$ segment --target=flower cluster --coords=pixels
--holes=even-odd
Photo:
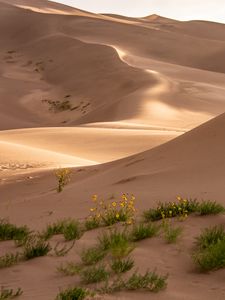
[[[100,225],[109,226],[114,224],[118,222],[123,222],[127,224],[132,224],[134,221],[136,212],[135,203],[135,198],[133,195],[129,196],[128,194],[123,194],[119,200],[105,200],[100,198],[96,195],[93,195],[92,200],[94,204],[92,208],[90,210],[90,216],[88,217],[89,221],[92,221],[99,224]]]
[[[189,214],[196,211],[197,203],[195,200],[188,200],[179,196],[178,195],[176,201],[172,202],[164,203],[159,203],[158,207],[156,209],[152,209],[148,211],[148,218],[149,218],[153,221],[169,218],[177,217],[181,220],[185,220]]]

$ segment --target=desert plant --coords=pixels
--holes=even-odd
[[[76,264],[72,262],[67,262],[66,264],[62,265],[61,264],[58,268],[57,266],[57,271],[67,276],[73,276],[79,274],[83,268],[83,266]]]
[[[219,269],[225,267],[225,241],[223,240],[209,246],[203,250],[199,250],[195,251],[193,255],[193,259],[195,263],[201,271],[207,272],[207,271]]]
[[[148,271],[143,275],[142,275],[136,272],[132,274],[130,278],[125,282],[125,288],[128,290],[146,290],[154,292],[157,292],[165,288],[167,284],[166,281],[168,276],[162,276],[158,275],[155,271],[152,272]]]
[[[6,254],[0,257],[0,269],[2,268],[6,268],[12,266],[16,264],[20,261],[22,257],[20,253],[18,251],[16,254],[10,253],[11,254]]]
[[[69,288],[63,291],[62,291],[57,295],[56,300],[82,300],[86,298],[90,293],[89,291],[83,288],[79,287],[74,287],[76,288]]]
[[[124,231],[120,231],[116,229],[112,230],[110,230],[109,233],[104,232],[98,239],[99,240],[99,244],[102,249],[111,253],[113,257],[120,258],[127,256],[134,248],[134,244],[130,241],[130,237],[129,233],[125,230]]]
[[[110,274],[106,269],[107,268],[103,265],[98,265],[100,266],[91,266],[82,270],[81,269],[80,275],[81,279],[84,284],[89,284],[96,283],[104,281],[108,279]]]
[[[82,235],[83,233],[80,225],[78,221],[74,220],[69,220],[65,222],[63,230],[63,234],[66,241],[67,239],[67,241],[79,239]]]
[[[94,206],[90,209],[90,214],[89,218],[93,220],[98,220],[99,223],[105,226],[110,226],[114,224],[119,222],[123,222],[127,224],[130,224],[134,222],[136,210],[135,207],[135,198],[133,195],[129,196],[130,195],[123,194],[121,198],[122,199],[116,200],[114,199],[113,201],[110,199],[106,201],[103,199],[99,199],[97,195],[92,196],[92,201],[94,202]]]
[[[89,217],[85,220],[85,224],[84,225],[86,230],[90,230],[98,228],[102,225],[101,224],[100,218],[98,218],[94,216],[95,217],[91,216]]]
[[[196,245],[197,249],[205,249],[211,246],[212,245],[214,245],[221,241],[225,241],[225,232],[223,227],[221,226],[212,226],[214,227],[206,228],[201,232],[201,233],[196,239]]]
[[[196,243],[195,248],[193,254],[193,259],[195,263],[201,271],[207,271],[221,268],[225,267],[225,232],[223,226],[215,226],[213,227],[204,229],[200,235],[196,239]]]
[[[57,191],[58,193],[62,192],[63,188],[68,184],[70,180],[71,172],[68,168],[60,168],[62,169],[58,169],[55,171],[55,175],[57,179],[58,184]]]
[[[225,212],[225,207],[220,204],[214,201],[207,200],[209,201],[203,201],[200,203],[199,203],[197,211],[201,214],[199,215],[214,215],[218,214],[223,213]]]
[[[81,259],[83,263],[83,264],[87,265],[91,265],[95,264],[100,261],[105,257],[106,253],[106,252],[99,247],[97,246],[90,248],[85,250],[84,248],[81,255]]]
[[[159,230],[159,226],[156,225],[152,223],[139,223],[141,224],[136,224],[134,225],[131,233],[131,237],[133,241],[137,241],[142,240],[148,238],[152,238],[150,237],[156,236]]]
[[[172,226],[171,221],[170,223],[168,219],[167,222],[164,222],[162,227],[163,231],[163,235],[166,242],[169,243],[176,243],[178,238],[179,238],[182,232],[182,229],[179,225],[178,227]]]
[[[111,265],[111,269],[117,274],[124,273],[132,269],[134,265],[134,260],[129,257],[128,258],[120,259],[116,259],[112,261]]]
[[[0,300],[13,299],[20,296],[20,294],[21,296],[23,292],[22,292],[21,288],[19,288],[15,291],[12,289],[6,289],[8,288],[1,287],[0,292]]]
[[[10,223],[6,220],[2,219],[4,220],[0,220],[0,241],[3,240],[18,240],[23,238],[28,235],[29,235],[30,231],[27,226],[17,227],[17,226]]]
[[[47,255],[51,249],[50,244],[43,239],[38,236],[34,235],[33,235],[29,237],[23,247],[24,250],[23,255],[24,255],[24,259],[28,260],[33,258]]]
[[[64,220],[59,220],[51,224],[48,224],[46,229],[41,233],[41,237],[42,237],[47,240],[51,238],[52,236],[60,234],[63,234],[65,227],[69,224],[71,220],[69,219],[62,219]]]

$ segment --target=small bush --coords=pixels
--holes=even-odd
[[[29,230],[27,226],[18,227],[12,224],[5,220],[0,220],[0,241],[3,240],[13,240],[21,239],[28,235],[30,231]]]
[[[61,266],[57,268],[57,271],[67,276],[73,276],[79,274],[83,268],[81,265],[76,264],[72,262],[68,262],[68,263],[65,264],[67,265],[61,265]]]
[[[5,255],[0,257],[0,269],[2,268],[6,268],[14,265],[18,263],[19,262],[21,258],[21,254],[17,252],[16,254],[11,254],[13,253],[7,254]]]
[[[51,248],[48,242],[47,242],[43,239],[39,237],[34,235],[35,236],[30,236],[27,240],[24,246],[24,257],[26,260],[33,259],[33,258],[47,255]]]
[[[213,201],[207,200],[209,201],[202,201],[198,206],[198,211],[202,216],[205,215],[214,215],[218,214],[223,213],[225,212],[225,208],[220,204],[214,201]]]
[[[139,274],[135,272],[125,283],[125,288],[128,290],[146,290],[154,292],[157,292],[163,289],[167,286],[166,279],[167,281],[167,276],[161,276],[159,275],[155,272],[151,272],[147,271],[144,275]]]
[[[129,234],[125,231],[121,232],[117,230],[113,230],[108,233],[104,233],[103,235],[99,237],[99,243],[101,248],[106,251],[110,251],[113,256],[114,257],[121,258],[127,256],[134,248],[134,244],[130,242],[130,238]]]
[[[2,287],[1,286],[0,293],[0,300],[11,299],[13,299],[21,295],[23,294],[21,293],[23,293],[21,289],[19,287],[15,292],[13,289],[9,289]]]
[[[112,262],[111,267],[112,270],[117,274],[124,273],[132,269],[134,265],[134,260],[130,258],[126,258],[124,259],[116,259]]]
[[[109,273],[106,269],[104,265],[99,265],[101,266],[92,266],[85,269],[80,272],[81,280],[82,278],[83,283],[88,284],[101,282],[107,280],[110,274]]]
[[[142,239],[150,238],[157,235],[158,231],[159,231],[159,227],[156,225],[152,223],[148,223],[146,224],[142,223],[140,224],[134,225],[131,235],[132,236],[132,240],[135,241],[144,240]]]
[[[65,240],[70,241],[70,240],[74,240],[79,239],[82,235],[82,231],[79,222],[75,220],[68,220],[65,224],[64,226],[63,233]]]
[[[62,291],[57,295],[56,300],[82,300],[86,298],[90,293],[86,289],[78,287],[74,288],[70,288],[64,291]]]
[[[59,169],[55,171],[55,175],[57,179],[58,184],[57,191],[58,193],[62,192],[64,187],[68,184],[70,180],[71,172],[68,168],[61,168],[63,169]]]
[[[107,252],[103,251],[100,247],[95,247],[85,250],[84,249],[81,255],[81,259],[82,261],[85,265],[91,265],[95,264],[100,261],[105,257],[106,253]]]

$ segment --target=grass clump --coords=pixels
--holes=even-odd
[[[90,292],[87,290],[83,288],[79,287],[74,287],[76,288],[69,288],[63,291],[62,291],[57,295],[56,300],[82,300],[86,298],[86,297],[90,295]]]
[[[65,264],[67,265],[61,265],[61,266],[57,268],[57,271],[67,276],[73,276],[79,274],[83,268],[81,265],[76,264],[72,262],[68,262],[68,263]]]
[[[16,254],[11,253],[9,254],[5,254],[5,255],[0,257],[0,269],[2,268],[6,268],[12,266],[16,264],[20,261],[21,258],[21,254],[17,252]]]
[[[193,258],[194,262],[201,271],[206,272],[212,270],[220,269],[225,267],[225,233],[224,229],[220,226],[213,226],[215,227],[205,229],[201,234],[196,240],[196,247],[193,254]]]
[[[109,251],[112,255],[113,257],[117,258],[121,258],[126,256],[134,249],[134,245],[135,244],[131,243],[129,234],[124,230],[125,231],[119,231],[115,229],[114,230],[110,230],[110,232],[108,233],[103,233],[99,238],[99,243],[101,248],[105,251]]]
[[[101,225],[100,218],[95,217],[91,216],[89,217],[85,220],[85,224],[84,225],[86,230],[92,230],[100,227]]]
[[[198,208],[197,210],[199,214],[203,216],[206,215],[214,215],[218,214],[223,213],[225,212],[225,208],[220,204],[214,201],[207,200],[209,201],[201,201],[203,202],[199,203]]]
[[[125,283],[125,288],[128,290],[145,290],[155,292],[157,292],[163,289],[167,286],[166,279],[167,281],[167,276],[162,276],[158,275],[155,271],[152,272],[148,271],[143,275],[135,272]]]
[[[18,288],[15,292],[13,289],[9,289],[2,287],[1,286],[0,293],[0,300],[11,299],[13,299],[21,295],[22,295],[23,292],[22,292],[21,288]]]
[[[74,220],[69,220],[65,222],[63,230],[63,233],[65,240],[69,241],[78,239],[82,236],[82,232],[81,227],[78,221]]]
[[[134,267],[134,260],[129,257],[127,258],[121,259],[117,259],[113,260],[113,262],[111,264],[111,269],[115,272],[113,273],[119,274],[124,273],[130,270]]]
[[[104,281],[105,281],[109,278],[110,274],[106,269],[107,268],[103,265],[98,265],[100,266],[92,266],[82,270],[80,273],[80,276],[83,283],[86,284],[98,283]]]
[[[163,227],[163,232],[164,238],[167,243],[176,243],[178,238],[179,238],[182,233],[182,228],[180,227],[175,227],[169,222],[164,222]]]
[[[105,256],[106,255],[106,251],[102,250],[101,248],[96,246],[96,247],[91,248],[83,251],[81,255],[81,259],[84,265],[92,265],[97,263],[102,260]]]
[[[68,184],[70,180],[71,172],[68,168],[62,168],[60,169],[59,169],[55,171],[55,175],[57,180],[58,185],[57,187],[57,191],[58,193],[62,192],[64,187]]]
[[[38,236],[34,235],[28,238],[24,246],[23,245],[24,251],[23,253],[25,261],[26,260],[33,259],[33,258],[47,255],[50,252],[51,248],[48,242]]]
[[[66,226],[66,220],[60,220],[52,224],[49,224],[46,229],[41,235],[45,240],[47,240],[51,238],[52,236],[60,234],[63,234],[64,230],[64,229]]]
[[[17,226],[10,223],[6,220],[2,219],[4,220],[0,220],[0,241],[11,240],[18,240],[24,238],[24,237],[29,235],[30,232],[27,226],[17,227]]]
[[[146,223],[148,224],[143,223],[139,223],[141,224],[134,225],[133,228],[131,235],[132,236],[132,240],[135,241],[144,240],[142,239],[150,238],[157,235],[158,231],[159,231],[159,227],[156,225],[152,223]]]

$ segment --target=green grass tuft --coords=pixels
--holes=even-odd
[[[155,272],[151,272],[147,271],[144,275],[139,274],[135,272],[125,283],[125,288],[128,290],[145,290],[155,292],[157,292],[163,289],[167,286],[166,279],[167,281],[167,276],[161,276],[159,275]]]
[[[180,227],[175,227],[173,226],[169,223],[164,223],[163,226],[163,232],[164,238],[167,243],[176,243],[178,238],[179,238],[182,233],[182,228]]]
[[[159,230],[159,226],[156,225],[152,223],[146,223],[148,224],[143,223],[139,223],[141,224],[134,225],[133,228],[131,235],[132,236],[132,240],[135,241],[144,240],[142,239],[150,238],[157,235],[157,234]]]
[[[68,288],[67,290],[63,291],[62,291],[57,295],[56,300],[82,300],[86,298],[86,297],[90,295],[90,292],[87,290],[83,288],[79,287],[74,287],[76,288]]]
[[[117,258],[121,258],[126,256],[134,249],[134,245],[130,240],[130,235],[125,230],[123,231],[119,231],[115,229],[116,230],[112,230],[108,233],[103,233],[99,238],[99,243],[101,248],[105,251],[109,251],[112,255],[113,257]]]
[[[78,221],[74,220],[68,220],[65,225],[63,230],[63,234],[66,241],[67,239],[67,241],[80,239],[83,233],[81,229],[81,227]]]
[[[9,254],[5,254],[5,255],[0,257],[0,269],[2,268],[6,268],[14,265],[18,263],[21,259],[21,254],[17,252],[16,254],[11,253]]]
[[[57,271],[67,276],[73,276],[79,274],[83,268],[83,266],[76,264],[72,262],[67,262],[66,265],[62,265],[57,268]]]
[[[105,257],[106,253],[107,252],[103,250],[99,247],[96,246],[91,248],[85,250],[85,249],[83,250],[81,255],[81,259],[84,265],[91,265],[95,264],[100,261]]]
[[[48,242],[38,236],[33,235],[28,238],[24,246],[23,245],[24,251],[24,259],[28,260],[33,258],[47,255],[51,248]]]
[[[81,279],[84,284],[89,284],[101,282],[106,280],[109,278],[110,274],[106,269],[107,268],[103,265],[98,265],[100,266],[92,266],[85,269],[81,270],[80,275]]]
[[[207,200],[209,201],[202,201],[198,206],[198,211],[202,216],[207,215],[214,215],[218,214],[223,213],[225,212],[225,208],[220,204],[214,201],[213,201]]]
[[[193,258],[194,262],[200,270],[206,272],[212,270],[220,269],[225,267],[225,232],[223,226],[215,226],[210,228],[206,228],[200,235],[200,236],[196,238],[196,246],[193,254]]]
[[[24,238],[24,237],[29,235],[30,231],[27,226],[17,227],[17,226],[12,224],[5,220],[0,220],[0,241],[9,240],[18,240]]]
[[[134,260],[128,257],[128,258],[121,259],[117,259],[113,260],[113,262],[111,264],[111,268],[114,272],[115,273],[117,274],[124,273],[130,270],[134,267]]]

